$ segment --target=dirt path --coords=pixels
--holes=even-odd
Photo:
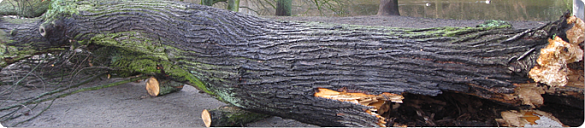
[[[63,98],[57,99],[48,110],[37,118],[17,126],[22,127],[203,127],[200,114],[203,109],[209,109],[216,108],[226,104],[216,100],[208,95],[201,93],[193,87],[186,86],[182,91],[159,97],[148,97],[144,88],[144,82],[140,83],[131,83],[119,86],[93,91],[82,92]],[[397,16],[391,17],[365,16],[358,17],[338,17],[334,18],[318,17],[266,17],[283,20],[314,21],[349,24],[401,27],[413,27],[422,28],[427,27],[456,26],[473,27],[484,22],[479,20],[453,20],[418,18]],[[289,119],[282,119],[278,117],[275,117],[245,125],[248,126],[257,126],[268,127],[281,126],[294,127],[315,126],[297,122]],[[522,22],[511,22],[515,28],[530,28],[540,26],[546,22],[528,21]],[[21,89],[20,95],[25,96],[28,94],[37,94],[43,91],[42,89]],[[112,81],[116,79],[107,79],[99,81],[95,81],[85,86],[93,86]],[[42,108],[50,103],[46,102],[41,104],[38,108]],[[2,122],[3,125],[15,123],[13,122]],[[33,113],[43,110],[41,109],[34,109]]]

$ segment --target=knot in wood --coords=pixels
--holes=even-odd
[[[66,35],[66,24],[61,20],[54,20],[56,21],[46,22],[40,25],[39,29],[39,33],[50,42],[50,44],[54,46],[58,46],[68,44],[67,40],[68,38]]]

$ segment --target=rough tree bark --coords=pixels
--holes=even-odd
[[[3,18],[0,22],[0,53],[2,67],[37,53],[79,48],[88,50],[95,54],[92,62],[96,65],[108,66],[118,70],[117,75],[142,74],[165,77],[178,82],[187,83],[225,102],[246,110],[295,119],[302,122],[326,126],[385,126],[384,119],[377,114],[384,113],[381,103],[401,102],[400,94],[404,93],[434,96],[447,91],[471,95],[512,105],[521,105],[523,98],[516,90],[518,84],[536,82],[529,77],[530,70],[537,64],[541,49],[549,44],[547,40],[554,34],[568,41],[563,29],[572,27],[562,20],[531,29],[511,29],[509,25],[478,27],[447,27],[416,29],[324,24],[325,23],[275,21],[198,5],[167,1],[85,1],[51,0],[52,9],[39,18],[22,20]],[[541,83],[551,95],[583,99],[583,74],[582,66],[569,66],[567,71],[578,79],[570,79],[566,84],[553,86]],[[562,47],[561,51],[576,52],[572,49]]]

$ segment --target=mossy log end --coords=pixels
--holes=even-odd
[[[168,1],[85,1],[51,0],[51,8],[42,17],[21,22],[5,18],[0,19],[0,54],[2,66],[37,53],[74,48],[83,48],[95,54],[93,64],[119,69],[118,75],[141,74],[164,77],[177,82],[187,83],[225,102],[246,110],[295,119],[302,122],[326,126],[385,126],[383,118],[372,111],[373,105],[382,106],[392,99],[385,96],[399,96],[403,93],[434,96],[446,91],[462,93],[513,105],[523,105],[523,94],[517,93],[518,84],[536,83],[530,76],[531,69],[545,67],[550,64],[537,62],[542,49],[549,46],[548,39],[556,36],[571,44],[552,47],[561,53],[571,53],[584,48],[575,49],[570,36],[564,32],[576,26],[567,21],[568,16],[563,16],[561,20],[531,29],[511,29],[509,25],[475,27],[397,28],[326,24],[324,23],[275,21],[199,5]],[[564,59],[559,68],[569,73],[564,78],[574,78],[561,85],[550,85],[541,81],[537,86],[552,95],[583,99],[583,71],[583,56],[573,59]],[[336,99],[315,96],[320,89],[331,89],[328,94],[335,94]],[[559,58],[559,52],[552,52],[550,57]],[[533,95],[541,91],[528,91]],[[158,70],[159,65],[165,70]]]

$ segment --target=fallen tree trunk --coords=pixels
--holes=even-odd
[[[380,110],[386,104],[401,103],[388,97],[403,94],[411,94],[435,96],[447,91],[471,95],[511,105],[521,105],[533,100],[523,92],[540,95],[539,91],[517,91],[520,84],[539,82],[538,88],[552,95],[583,100],[583,78],[582,48],[578,46],[582,41],[575,41],[565,33],[566,29],[575,28],[564,16],[561,20],[531,29],[512,29],[506,24],[477,27],[447,27],[416,29],[341,25],[307,22],[287,22],[275,21],[197,5],[166,1],[80,1],[54,0],[49,11],[41,18],[21,20],[3,18],[0,22],[0,33],[2,66],[39,53],[69,49],[85,49],[95,54],[92,60],[93,65],[107,66],[118,70],[114,74],[122,76],[137,74],[164,76],[173,81],[187,83],[225,102],[246,110],[295,119],[302,122],[326,126],[386,126],[386,119],[379,114],[390,110]],[[549,38],[568,42],[550,46],[553,52],[546,55],[553,60],[538,61],[542,53],[541,49],[549,47]],[[324,89],[334,90],[325,96],[320,93]],[[547,75],[556,76],[549,78],[563,81],[550,81]],[[547,67],[555,67],[555,72]],[[539,72],[532,71],[536,66]],[[164,67],[164,71],[157,68]]]

